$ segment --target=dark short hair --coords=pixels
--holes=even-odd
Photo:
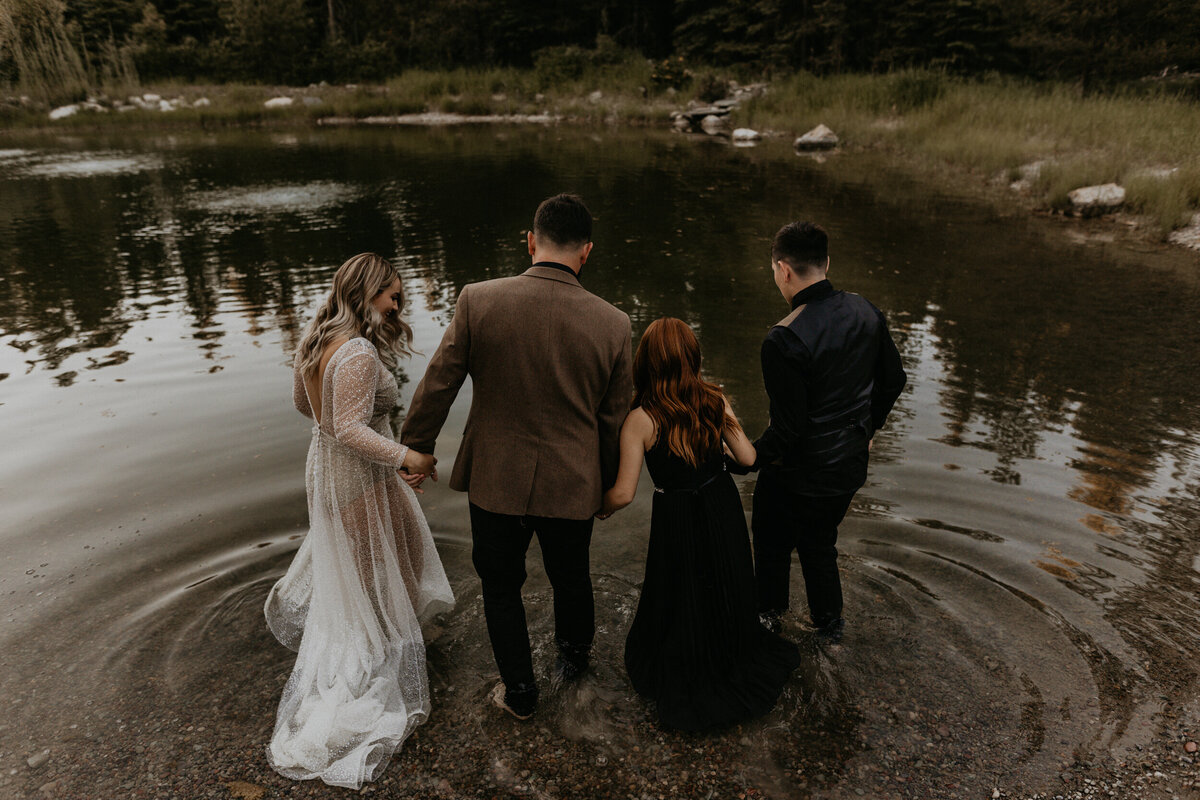
[[[799,221],[785,225],[776,233],[772,248],[772,258],[776,261],[785,261],[797,272],[807,272],[821,269],[825,264],[828,254],[828,235],[821,226],[811,222]]]
[[[546,199],[538,207],[535,214],[533,230],[536,237],[547,238],[556,245],[563,246],[586,244],[591,241],[592,229],[592,214],[578,195],[562,193]]]

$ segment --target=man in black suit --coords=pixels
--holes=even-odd
[[[834,289],[826,276],[829,266],[827,233],[819,226],[805,221],[785,225],[776,235],[772,250],[772,272],[777,286],[793,311],[770,330],[761,348],[763,377],[770,403],[770,425],[755,445],[760,473],[754,495],[752,528],[760,612],[767,626],[778,631],[780,615],[788,608],[791,551],[798,551],[812,622],[819,636],[838,642],[844,627],[836,545],[838,528],[857,490],[865,483],[872,436],[882,426],[907,380],[883,314],[862,296]]]

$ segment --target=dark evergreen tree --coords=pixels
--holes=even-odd
[[[141,21],[143,0],[68,0],[66,6],[65,21],[79,31],[84,44],[90,53],[98,53],[102,46],[110,42],[122,42],[128,38],[134,25]]]
[[[72,42],[85,44],[90,55],[130,41],[142,66],[155,76],[281,80],[382,78],[408,66],[446,67],[532,64],[545,48],[568,48],[578,63],[602,63],[613,44],[657,58],[678,53],[694,64],[735,65],[766,73],[803,69],[815,72],[876,71],[925,66],[970,75],[991,71],[1077,81],[1085,88],[1102,87],[1162,72],[1200,70],[1200,15],[1193,0],[1017,0],[67,0],[66,27]],[[603,41],[609,50],[580,55]]]

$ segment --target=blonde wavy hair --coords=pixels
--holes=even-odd
[[[335,273],[330,292],[303,333],[295,354],[295,364],[307,378],[316,375],[324,351],[330,343],[340,337],[365,338],[375,346],[382,361],[390,370],[395,367],[399,356],[411,354],[412,330],[399,313],[384,316],[372,306],[371,301],[389,288],[398,276],[397,270],[389,261],[374,253],[362,253],[349,258]],[[402,312],[405,298],[402,290],[399,304]]]

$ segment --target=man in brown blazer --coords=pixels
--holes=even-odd
[[[579,197],[561,194],[540,203],[527,242],[533,266],[521,275],[467,285],[461,290],[453,319],[418,386],[401,433],[401,442],[420,452],[431,454],[450,407],[467,375],[472,377],[472,403],[449,483],[452,489],[469,493],[474,565],[480,577],[489,636],[502,680],[493,693],[493,701],[522,720],[533,714],[538,695],[521,591],[526,575],[524,559],[533,534],[537,535],[553,593],[558,675],[572,679],[586,668],[594,632],[594,609],[588,553],[594,514],[600,509],[603,490],[615,481],[619,457],[619,432],[632,398],[630,317],[582,287],[578,276],[591,251],[592,216]]]

